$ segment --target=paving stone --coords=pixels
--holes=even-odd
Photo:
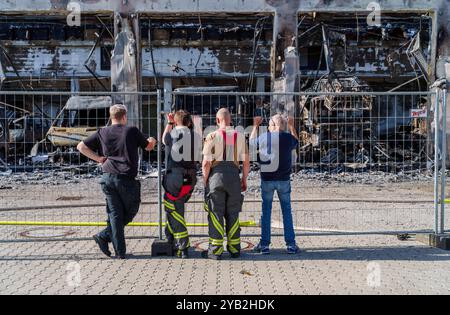
[[[183,261],[172,258],[151,258],[150,251],[151,240],[128,240],[128,247],[134,256],[125,262],[104,258],[91,241],[13,243],[0,243],[0,268],[4,271],[0,275],[0,294],[169,294],[254,294],[258,295],[265,294],[450,294],[450,253],[413,242],[401,242],[392,236],[317,236],[304,238],[300,241],[305,250],[300,256],[290,256],[285,253],[283,240],[279,238],[274,239],[274,249],[270,257],[246,253],[238,260],[227,259],[218,262],[201,259],[199,252],[193,252],[192,259]],[[367,284],[371,274],[368,268],[370,263],[380,268],[380,286]],[[71,285],[69,265],[79,263],[81,281],[78,286]],[[256,244],[257,238],[247,240]]]

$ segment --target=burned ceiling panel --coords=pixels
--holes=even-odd
[[[142,47],[142,75],[164,77],[243,77],[251,75],[270,77],[282,75],[285,46],[295,46],[295,40],[286,34],[302,33],[316,24],[324,23],[327,27],[330,43],[330,55],[334,69],[367,78],[382,78],[403,81],[415,76],[420,72],[406,53],[408,43],[417,32],[420,23],[423,53],[428,61],[433,60],[433,44],[431,36],[432,13],[441,3],[439,53],[446,58],[449,54],[448,47],[448,1],[409,1],[397,0],[379,2],[386,12],[382,19],[394,16],[393,20],[386,19],[381,28],[370,29],[364,26],[368,1],[306,0],[302,1],[270,0],[252,0],[214,1],[192,0],[187,7],[185,0],[127,0],[80,0],[83,16],[83,25],[79,27],[66,27],[65,16],[66,0],[19,0],[0,3],[0,10],[5,13],[0,19],[0,43],[6,47],[20,75],[38,77],[73,77],[92,78],[92,74],[82,66],[103,28],[94,13],[103,15],[110,32],[114,27],[112,21],[113,11],[139,12],[140,40],[136,41]],[[302,75],[309,79],[326,73],[326,62],[321,62],[322,39],[318,36],[300,37],[298,44]],[[89,67],[97,77],[110,77],[110,55],[114,44],[112,38],[102,38],[98,47],[94,49]],[[13,66],[2,58],[7,78],[18,76]],[[255,45],[258,21],[265,18],[264,27]],[[278,36],[278,28],[286,24],[290,25],[288,33]],[[292,26],[297,18],[300,22],[299,30],[291,30]],[[293,19],[288,23],[282,23],[286,14]],[[13,15],[5,12],[20,12]],[[300,20],[296,14],[300,10]]]
[[[298,41],[302,75],[314,80],[330,71],[344,71],[359,77],[375,79],[388,79],[399,84],[416,77],[429,78],[432,72],[428,66],[432,64],[432,16],[427,14],[407,13],[399,13],[383,14],[380,26],[368,26],[363,14],[332,13],[300,14],[299,40]],[[420,53],[426,68],[421,68],[411,52],[416,46],[420,48]],[[325,35],[328,44],[327,51],[323,45]],[[423,87],[427,86],[425,81]]]
[[[271,47],[273,34],[272,29],[273,22],[271,16],[257,15],[250,16],[230,15],[226,18],[220,18],[208,15],[187,15],[180,17],[169,16],[165,18],[148,16],[141,16],[141,31],[144,42],[143,61],[143,76],[153,76],[155,71],[158,76],[169,77],[200,77],[204,76],[227,77],[247,77],[251,71],[258,75],[270,76]]]
[[[16,46],[12,49],[7,49],[9,55],[18,71],[21,76],[30,77],[84,77],[89,76],[89,72],[85,68],[83,64],[89,54],[90,48],[86,47],[59,47],[55,48],[42,46],[40,47]],[[95,58],[93,62],[97,65],[94,68],[96,73],[103,76],[109,76],[109,71],[102,71],[99,66],[100,62],[100,49],[95,50]],[[8,65],[7,61],[2,58],[2,62],[6,65],[6,75],[9,77],[15,77],[16,75],[12,66]]]
[[[0,44],[4,49],[1,59],[5,67],[5,73],[8,78],[25,77],[29,80],[44,78],[54,79],[63,77],[74,78],[92,76],[83,65],[92,51],[92,58],[90,58],[90,68],[99,76],[109,76],[109,67],[105,67],[103,52],[105,47],[110,47],[113,39],[103,35],[102,29],[112,27],[109,16],[85,16],[83,25],[79,27],[69,27],[64,16],[31,15],[16,15],[12,16],[2,15],[0,19]],[[102,43],[97,47],[92,48],[98,40]]]
[[[250,66],[253,55],[251,50],[234,49],[194,48],[165,47],[156,49],[153,51],[157,74],[164,77],[168,77],[205,76],[224,76],[247,77],[250,70]],[[256,60],[256,65],[255,70],[256,74],[267,76],[270,74],[270,49],[265,49],[260,51]],[[148,76],[153,76],[151,56],[149,49],[145,49],[143,53],[143,75]]]
[[[128,0],[124,2],[123,0],[79,0],[83,11],[88,12],[120,11],[125,12],[158,12],[162,13],[187,12],[240,12],[244,13],[253,12],[273,12],[279,3],[291,2],[291,0],[218,0],[214,1],[206,0],[193,0],[188,2],[188,8],[185,0]],[[0,2],[0,10],[13,12],[22,11],[35,11],[33,12],[57,10],[58,11],[65,10],[69,0],[8,0]],[[299,2],[299,10],[303,12],[317,10],[343,10],[366,9],[371,0],[355,0],[351,1],[341,0],[303,0]],[[441,2],[445,3],[446,0],[437,0],[433,1],[425,0],[380,0],[379,2],[385,10],[406,9],[419,9],[426,10],[431,7],[435,7]]]

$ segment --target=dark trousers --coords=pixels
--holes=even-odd
[[[224,252],[224,237],[227,236],[227,251],[235,255],[241,251],[241,241],[240,236],[241,230],[240,226],[239,215],[242,209],[243,200],[243,196],[241,192],[241,182],[239,174],[239,169],[231,163],[223,162],[212,169],[208,182],[206,190],[206,198],[205,209],[208,213],[209,233],[209,254],[219,256]]]
[[[172,168],[164,177],[164,187],[166,192],[163,201],[165,210],[167,214],[166,235],[169,242],[173,244],[175,249],[181,251],[190,247],[189,235],[185,218],[185,205],[190,199],[196,184],[196,171],[180,168]]]
[[[108,242],[112,242],[115,250],[116,254],[122,256],[126,254],[126,247],[124,230],[126,225],[132,222],[137,213],[138,213],[141,201],[141,185],[139,181],[126,176],[111,174],[103,174],[100,184],[106,197],[108,219],[107,220],[107,228],[99,233],[99,237]]]

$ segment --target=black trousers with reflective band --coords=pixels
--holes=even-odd
[[[243,198],[241,191],[241,182],[239,174],[239,169],[232,163],[223,162],[213,168],[210,175],[207,186],[205,199],[205,209],[208,213],[209,237],[209,254],[219,256],[224,252],[224,238],[227,237],[227,251],[235,255],[241,251],[241,242],[240,238],[241,230],[240,226],[239,215],[242,210]]]
[[[165,175],[163,180],[165,191],[163,203],[167,215],[167,219],[165,231],[168,241],[173,244],[174,248],[179,251],[184,250],[190,247],[189,235],[185,218],[185,206],[191,197],[196,184],[196,171],[179,168],[173,168]]]

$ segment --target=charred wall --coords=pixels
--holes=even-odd
[[[0,4],[0,42],[10,56],[14,66],[0,53],[7,79],[2,88],[13,89],[22,88],[17,82],[17,73],[35,89],[48,89],[52,84],[61,89],[69,89],[72,78],[80,80],[80,87],[84,90],[103,90],[102,85],[109,87],[110,68],[109,59],[114,43],[112,36],[114,12],[134,13],[139,16],[142,58],[143,87],[152,89],[163,84],[163,78],[172,78],[183,85],[192,85],[196,79],[200,84],[207,77],[212,82],[244,83],[249,75],[271,79],[280,75],[285,47],[296,42],[291,37],[302,33],[313,24],[324,22],[330,25],[333,61],[337,69],[349,71],[371,82],[385,82],[390,87],[408,80],[414,74],[409,61],[398,44],[406,42],[418,26],[413,23],[423,23],[423,40],[431,46],[424,47],[433,67],[433,53],[438,55],[437,71],[443,77],[449,48],[448,0],[436,1],[380,1],[382,8],[386,10],[386,22],[381,29],[365,29],[364,25],[368,1],[328,1],[316,0],[302,1],[262,0],[218,1],[210,2],[194,1],[188,6],[181,0],[163,1],[156,0],[140,1],[92,0],[79,1],[83,11],[82,27],[68,27],[65,20],[67,1],[48,0],[24,1]],[[301,37],[298,43],[300,51],[301,73],[303,77],[314,77],[317,70],[321,47],[319,39]],[[262,18],[266,19],[256,54],[253,41],[256,25]],[[347,39],[347,46],[339,42],[343,32]],[[148,35],[150,27],[152,40],[151,46]],[[433,41],[434,31],[438,34],[437,40]],[[87,59],[90,71],[83,65]],[[318,74],[322,73],[324,65],[323,61]],[[301,21],[300,28],[294,29],[295,25]],[[430,25],[440,27],[435,31]],[[92,72],[98,77],[93,79]],[[98,45],[92,50],[98,39]],[[252,61],[256,55],[253,67]]]

